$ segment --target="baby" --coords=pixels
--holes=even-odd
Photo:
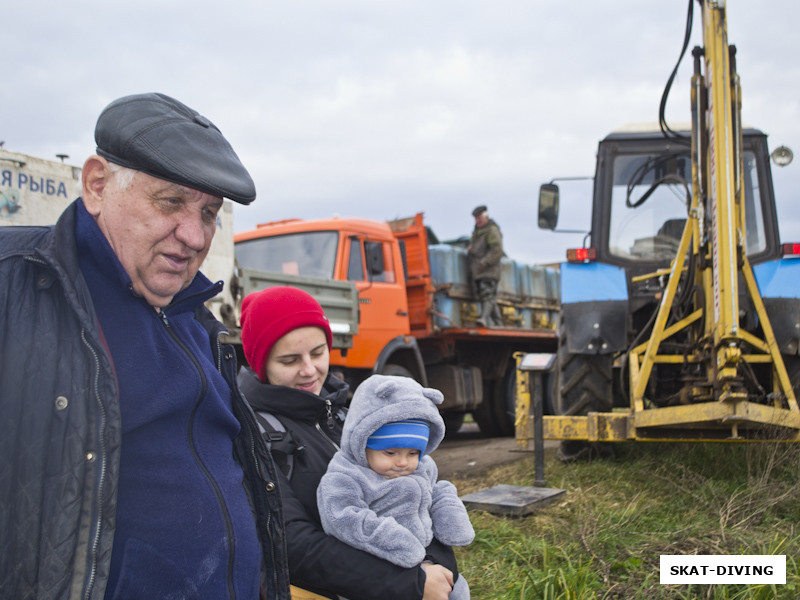
[[[362,383],[355,392],[344,425],[340,449],[331,460],[317,490],[317,499],[322,525],[327,533],[355,547],[407,568],[424,563],[426,549],[434,536],[442,543],[455,546],[468,545],[474,538],[474,532],[466,510],[451,482],[437,480],[438,472],[435,462],[428,454],[436,448],[444,437],[444,424],[437,407],[444,400],[441,391],[425,388],[410,378],[374,375]],[[466,580],[459,575],[450,596],[450,600],[468,600],[470,596]]]

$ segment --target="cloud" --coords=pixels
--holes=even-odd
[[[510,254],[528,261],[547,262],[562,259],[565,246],[581,244],[582,235],[560,236],[534,227],[538,186],[554,177],[592,174],[598,140],[625,122],[657,121],[661,93],[683,42],[688,1],[645,3],[633,0],[560,2],[555,0],[405,0],[235,0],[225,3],[150,0],[129,4],[82,0],[70,3],[31,0],[4,7],[4,50],[10,82],[0,100],[0,136],[9,148],[43,157],[66,151],[75,163],[94,150],[92,132],[98,111],[117,96],[142,91],[161,91],[177,97],[211,118],[226,134],[253,175],[260,195],[256,203],[234,212],[237,231],[264,221],[293,217],[310,218],[341,214],[384,220],[421,211],[443,239],[470,232],[472,206],[486,202],[504,230]],[[771,145],[786,144],[800,152],[800,51],[793,39],[800,6],[790,0],[732,3],[728,10],[730,41],[736,44],[745,120],[769,132]],[[775,174],[783,234],[790,236],[799,229],[800,160]],[[685,58],[667,106],[672,121],[688,121],[690,59]],[[700,5],[696,3],[691,47],[700,43]],[[577,221],[588,214],[589,198],[584,191],[585,204],[569,208]]]

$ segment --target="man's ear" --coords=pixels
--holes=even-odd
[[[97,155],[92,155],[85,162],[82,171],[82,196],[84,205],[87,211],[95,218],[99,215],[101,209],[104,196],[104,192],[110,181],[112,174],[107,161],[103,158]]]

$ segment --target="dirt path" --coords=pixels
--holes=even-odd
[[[484,438],[474,423],[466,423],[456,435],[445,440],[431,455],[437,463],[440,479],[451,479],[455,477],[467,477],[478,474],[487,468],[533,456],[531,452],[519,451],[515,439],[511,437],[495,438]],[[545,441],[545,449],[555,448],[558,442]]]

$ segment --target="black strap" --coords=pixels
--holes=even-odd
[[[269,413],[256,412],[255,416],[262,430],[263,437],[274,459],[278,466],[289,480],[292,476],[295,456],[304,450],[304,446],[297,443],[291,432],[287,430],[276,416]]]

